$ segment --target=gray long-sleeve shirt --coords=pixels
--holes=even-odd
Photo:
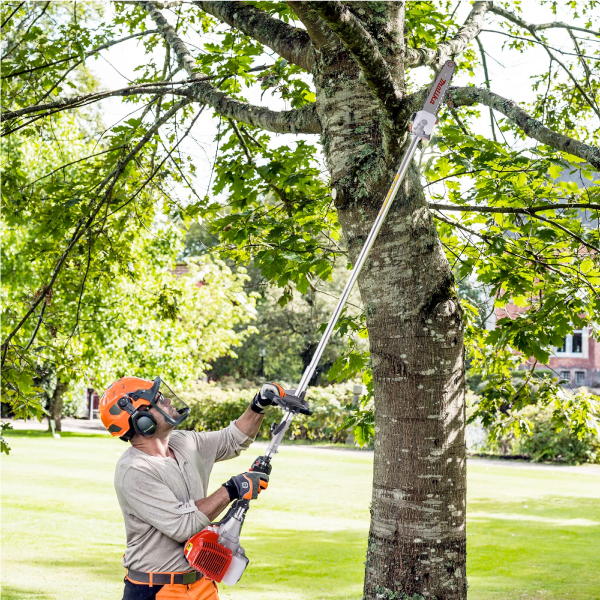
[[[232,422],[227,428],[213,432],[173,431],[168,445],[178,459],[154,457],[132,447],[125,451],[117,463],[114,481],[118,499],[125,520],[127,547],[123,562],[124,566],[137,571],[157,572],[186,571],[190,569],[183,552],[184,542],[211,522],[196,506],[194,501],[205,498],[211,471],[215,462],[235,457],[253,441]]]

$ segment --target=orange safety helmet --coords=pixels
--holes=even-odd
[[[135,377],[123,377],[116,381],[105,391],[100,400],[99,409],[102,422],[113,437],[117,436],[128,442],[136,432],[144,436],[151,436],[156,432],[157,424],[154,416],[141,407],[146,406],[156,408],[163,416],[166,422],[174,427],[180,424],[189,414],[190,408],[178,398],[166,384],[158,377],[151,381]],[[168,399],[168,404],[174,407],[178,415],[176,419],[160,407],[165,406],[165,395]]]

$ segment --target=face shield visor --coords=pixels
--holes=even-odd
[[[141,398],[148,400],[152,406],[162,414],[166,422],[174,427],[176,427],[183,422],[190,412],[190,408],[178,397],[160,377],[155,377],[152,387],[148,390],[141,390],[136,394]]]

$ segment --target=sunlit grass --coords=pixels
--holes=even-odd
[[[96,600],[121,598],[123,573],[121,559],[124,548],[124,530],[112,483],[114,464],[127,445],[108,437],[64,436],[58,441],[46,436],[12,435],[12,455],[2,459],[2,599]],[[469,596],[470,600],[561,599],[600,600],[600,476],[563,471],[506,467],[475,460],[469,465],[468,558]],[[360,599],[362,590],[363,565],[369,521],[372,454],[285,445],[275,460],[269,488],[250,509],[242,538],[251,563],[242,581],[234,588],[221,587],[223,600],[275,600]],[[215,465],[210,483],[213,489],[233,474],[245,470],[261,449],[250,450],[239,458]]]

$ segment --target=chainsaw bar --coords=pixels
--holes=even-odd
[[[443,66],[441,70],[431,87],[424,105],[421,110],[428,112],[434,115],[436,115],[444,98],[450,84],[456,66],[453,61],[447,61]]]

